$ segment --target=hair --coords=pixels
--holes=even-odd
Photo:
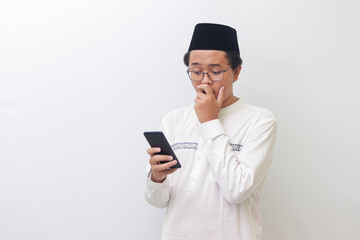
[[[242,60],[240,56],[237,53],[229,51],[225,51],[226,55],[227,60],[228,58],[229,64],[230,64],[232,69],[234,69],[242,65]],[[184,63],[188,68],[189,66],[189,62],[190,52],[192,51],[189,51],[184,55],[183,59]]]

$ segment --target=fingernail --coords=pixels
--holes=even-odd
[[[168,157],[169,160],[173,160],[173,157],[171,156]]]

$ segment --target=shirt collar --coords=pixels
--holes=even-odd
[[[221,115],[227,113],[236,109],[242,105],[243,105],[243,101],[240,99],[238,99],[238,100],[230,105],[223,108],[222,107],[219,114]]]

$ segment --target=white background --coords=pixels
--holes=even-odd
[[[360,2],[356,0],[250,1],[155,1],[68,0],[60,1],[39,0],[26,1],[15,0],[0,2],[0,240],[35,239],[39,240],[58,239],[159,239],[164,210],[154,208],[145,202],[143,194],[148,145],[141,133],[146,130],[157,130],[164,114],[173,109],[193,103],[194,93],[181,60],[188,47],[195,24],[199,22],[212,22],[230,25],[237,29],[242,57],[244,62],[240,78],[235,87],[235,94],[246,102],[270,109],[278,119],[278,138],[274,160],[269,172],[261,203],[264,227],[263,240],[345,239],[350,240],[360,239],[360,176],[359,116],[360,102],[359,91],[360,69]]]

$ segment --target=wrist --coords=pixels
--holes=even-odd
[[[166,177],[165,177],[162,179],[157,178],[152,175],[154,174],[151,174],[151,181],[155,182],[156,183],[160,183],[164,182]]]
[[[217,115],[216,117],[211,117],[203,119],[199,119],[199,120],[201,124],[214,120],[218,119]]]

